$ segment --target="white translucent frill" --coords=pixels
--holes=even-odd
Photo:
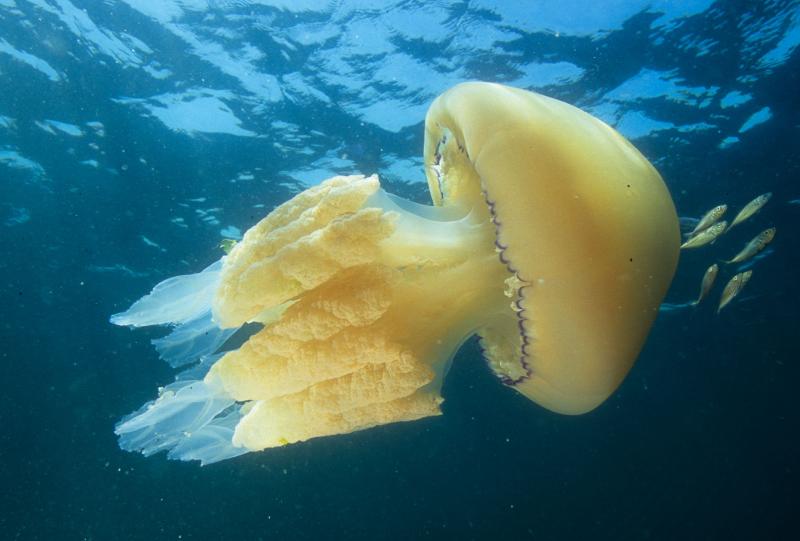
[[[177,325],[169,335],[152,341],[161,358],[173,367],[192,365],[177,375],[175,382],[161,389],[159,397],[121,420],[115,427],[121,449],[141,452],[147,456],[163,450],[168,451],[169,458],[183,460],[199,460],[204,465],[234,457],[249,452],[246,448],[233,446],[232,439],[234,430],[241,417],[240,406],[220,388],[213,388],[202,381],[208,370],[221,356],[217,351],[237,329],[220,329],[213,320],[211,303],[220,279],[221,259],[199,273],[169,278],[155,286],[151,293],[137,301],[126,311],[111,317],[111,322],[117,325],[137,327],[152,325]]]

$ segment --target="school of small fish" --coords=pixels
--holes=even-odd
[[[727,210],[727,205],[723,204],[715,206],[703,215],[695,224],[695,220],[687,221],[686,226],[694,225],[693,229],[687,234],[685,242],[681,245],[681,249],[693,249],[712,244],[721,236],[759,212],[773,195],[769,192],[758,196],[745,205],[738,213],[730,223],[721,220]],[[757,235],[744,246],[739,253],[722,263],[729,264],[737,264],[749,260],[758,254],[774,239],[776,228],[770,227]],[[752,276],[753,271],[749,269],[737,273],[729,280],[723,289],[716,312],[718,313],[738,295]],[[702,278],[699,295],[696,301],[691,301],[690,305],[697,305],[706,298],[711,290],[721,268],[715,263],[708,267]]]

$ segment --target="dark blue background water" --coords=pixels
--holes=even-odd
[[[365,2],[124,1],[0,0],[0,530],[0,539],[584,539],[797,539],[800,354],[797,280],[800,153],[800,9],[796,1],[732,2],[437,2],[397,1],[376,8]],[[116,420],[150,398],[172,375],[148,344],[159,330],[130,331],[107,324],[109,317],[168,276],[197,271],[217,257],[220,238],[245,229],[295,192],[337,172],[379,173],[390,190],[423,202],[427,197],[421,169],[422,121],[429,101],[452,84],[473,79],[497,81],[540,91],[586,108],[624,132],[660,169],[683,216],[695,216],[724,201],[734,210],[761,192],[774,192],[765,210],[711,247],[684,253],[668,302],[680,304],[694,297],[705,266],[734,252],[768,225],[778,230],[770,255],[758,261],[742,297],[715,317],[713,304],[663,312],[635,368],[615,395],[597,411],[576,418],[551,414],[501,385],[485,366],[473,341],[460,350],[444,387],[444,416],[255,453],[208,467],[122,452],[112,432]]]

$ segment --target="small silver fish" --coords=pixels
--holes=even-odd
[[[729,229],[749,218],[755,214],[768,202],[772,195],[771,191],[761,195],[760,195],[745,205],[736,216],[728,229]]]
[[[722,293],[717,311],[717,314],[738,295],[744,287],[752,275],[753,270],[747,270],[747,271],[739,273],[733,276],[726,285]]]
[[[772,227],[761,232],[754,238],[735,256],[730,260],[726,261],[726,263],[737,263],[745,261],[758,253],[766,247],[773,239],[776,232],[776,228]]]
[[[704,230],[720,220],[727,210],[727,205],[723,204],[714,207],[703,216],[688,236],[691,237]]]
[[[714,224],[696,235],[691,237],[681,245],[680,249],[695,248],[703,246],[712,242],[725,232],[728,224],[725,220]]]
[[[712,287],[719,271],[719,267],[717,264],[713,264],[706,270],[702,279],[700,292],[697,300],[691,304],[695,305],[699,304],[706,296]]]

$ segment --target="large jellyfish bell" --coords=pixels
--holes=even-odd
[[[658,172],[629,142],[601,121],[565,103],[530,92],[488,83],[465,83],[436,98],[426,117],[425,168],[434,206],[417,205],[384,192],[376,176],[338,176],[299,194],[251,228],[229,254],[199,274],[169,278],[111,322],[121,325],[177,324],[172,333],[154,342],[162,358],[174,366],[192,364],[156,398],[116,426],[122,448],[150,454],[166,449],[172,458],[210,463],[245,453],[319,437],[440,414],[442,382],[454,353],[468,336],[478,334],[488,364],[502,382],[551,411],[576,415],[596,408],[619,386],[641,349],[675,269],[679,250],[679,226],[672,200]],[[218,352],[235,330],[253,321],[263,326],[236,349]]]

